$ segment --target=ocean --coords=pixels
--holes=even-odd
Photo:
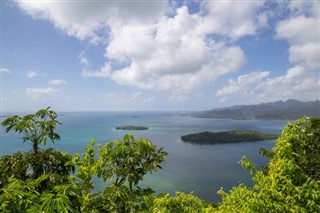
[[[86,146],[88,146],[90,139],[94,139],[96,144],[101,144],[117,139],[122,139],[125,134],[133,134],[135,138],[147,138],[158,147],[162,146],[169,154],[162,166],[157,172],[147,175],[140,185],[144,187],[149,187],[156,191],[157,194],[167,192],[172,194],[176,191],[193,194],[208,202],[221,202],[221,197],[216,193],[222,186],[226,192],[241,183],[252,185],[251,178],[248,172],[244,171],[238,163],[238,162],[244,154],[251,159],[255,163],[260,166],[267,164],[269,160],[259,154],[259,148],[263,147],[270,150],[274,147],[276,141],[245,142],[233,144],[200,145],[185,143],[180,140],[181,135],[205,131],[222,131],[236,129],[258,130],[269,133],[279,134],[289,121],[277,120],[231,120],[196,118],[188,116],[182,113],[171,112],[67,112],[65,113],[59,113],[58,119],[62,124],[56,128],[57,133],[61,136],[61,140],[53,144],[49,141],[45,148],[54,147],[62,151],[83,153]],[[32,148],[30,144],[22,143],[21,136],[13,132],[5,133],[3,128],[1,128],[1,136],[0,155],[9,154],[18,151],[24,151]],[[115,127],[122,125],[138,125],[150,127],[144,131],[134,131],[116,130]],[[100,189],[104,187],[105,183],[97,180],[95,188]]]

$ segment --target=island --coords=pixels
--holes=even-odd
[[[143,126],[127,125],[123,125],[125,126],[118,126],[114,129],[121,130],[147,130],[150,128]]]
[[[203,132],[191,134],[181,136],[181,140],[184,142],[188,142],[196,144],[216,144],[227,143],[248,142],[253,141],[272,140],[276,139],[279,135],[265,133],[257,131],[247,130],[229,130],[231,131],[213,132]]]
[[[246,120],[251,120],[255,119],[260,120],[295,120],[304,116],[313,117],[320,117],[320,100],[314,101],[304,102],[292,99],[285,101],[280,101],[265,103],[254,105],[239,105],[228,107],[220,108],[216,108],[206,111],[196,112],[189,114],[193,117],[202,118],[223,119]]]

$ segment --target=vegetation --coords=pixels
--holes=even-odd
[[[157,171],[167,154],[162,148],[158,148],[146,139],[135,139],[130,135],[125,135],[122,141],[117,140],[98,146],[98,152],[94,146],[94,140],[90,140],[90,145],[85,149],[85,153],[81,158],[79,154],[71,156],[67,153],[61,153],[57,150],[53,149],[42,150],[38,147],[31,152],[22,153],[18,152],[11,155],[0,156],[0,176],[2,184],[0,188],[0,212],[134,212],[147,209],[154,197],[154,192],[149,188],[144,189],[139,187],[139,183],[147,173]],[[17,116],[6,119],[2,124],[7,131],[16,130],[24,135],[23,140],[40,143],[47,137],[54,139],[59,138],[58,134],[54,132],[54,126],[58,123],[54,112],[48,108],[22,118]],[[97,177],[109,183],[103,191],[95,192],[92,177]]]
[[[227,143],[246,142],[251,141],[272,140],[277,138],[278,136],[273,134],[269,134],[257,131],[245,130],[230,130],[232,131],[214,132],[203,132],[185,135],[180,137],[183,142],[189,142],[197,144],[212,144]]]
[[[240,164],[249,171],[254,182],[253,188],[241,184],[226,193],[222,188],[219,192],[222,196],[222,202],[217,204],[207,203],[192,194],[185,194],[178,191],[175,196],[167,194],[156,195],[150,188],[143,189],[139,187],[139,183],[147,173],[157,171],[167,154],[162,148],[158,148],[146,139],[135,139],[130,135],[125,135],[122,141],[116,140],[96,147],[92,139],[81,158],[79,154],[71,156],[67,153],[62,153],[54,149],[43,150],[38,148],[29,152],[20,152],[0,157],[0,177],[2,183],[0,187],[0,212],[101,212],[235,212],[320,212],[320,118],[309,118],[305,117],[287,126],[278,139],[273,152],[264,151],[271,157],[269,165],[261,171],[245,156],[240,160]],[[58,123],[54,112],[47,108],[36,113],[22,118],[16,116],[6,119],[2,124],[7,131],[14,130],[23,134],[23,141],[31,141],[35,147],[33,142],[44,143],[44,138],[55,139],[60,138],[54,131],[54,126]],[[94,193],[92,177],[98,177],[107,182],[104,190]]]
[[[125,126],[119,126],[115,128],[118,130],[148,130],[148,127],[142,126],[128,125],[123,125]]]
[[[312,117],[320,116],[320,101],[308,102],[303,102],[291,99],[286,101],[287,102],[280,101],[269,103],[264,103],[257,105],[245,105],[235,106],[223,108],[219,108],[201,112],[194,113],[191,115],[195,117],[206,118],[227,119],[244,120],[259,119],[268,120],[272,119],[279,120],[294,120],[299,118],[305,115]]]

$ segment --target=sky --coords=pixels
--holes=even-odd
[[[220,1],[193,0],[186,1],[142,0],[108,1],[101,0],[91,1],[9,1],[3,0],[1,6],[1,112],[14,111],[33,111],[50,106],[57,111],[195,111],[228,106],[254,104],[291,99],[306,101],[320,100],[320,1],[265,1],[261,0],[233,1],[224,0]]]

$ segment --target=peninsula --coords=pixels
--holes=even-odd
[[[255,141],[268,140],[272,140],[276,139],[279,135],[270,134],[257,131],[247,130],[230,130],[232,131],[214,132],[203,132],[181,136],[181,140],[184,142],[188,142],[196,144],[212,144],[231,143],[244,142]]]
[[[148,130],[148,127],[142,126],[129,125],[126,125],[122,126],[118,126],[114,129],[121,130]]]

